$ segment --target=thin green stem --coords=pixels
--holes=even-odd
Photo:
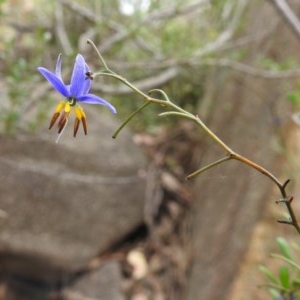
[[[229,154],[232,154],[233,152],[233,150],[222,141],[215,133],[206,126],[204,122],[200,119],[198,115],[197,115],[194,120],[209,136],[218,144]]]
[[[89,39],[87,39],[87,43],[91,45],[97,54],[106,71],[110,71],[111,72],[106,63],[100,52],[94,43],[94,42]]]
[[[233,158],[229,156],[226,156],[205,166],[198,170],[190,174],[185,178],[190,179],[191,179],[204,172],[222,163],[231,159]]]
[[[146,103],[130,115],[126,121],[120,126],[113,136],[115,138],[123,128],[134,116],[148,105],[148,104],[153,103],[161,105],[170,109],[171,110],[160,114],[160,116],[164,116],[173,115],[189,119],[193,121],[224,150],[228,155],[210,164],[187,176],[188,179],[191,179],[207,170],[216,166],[228,160],[233,159],[237,160],[258,171],[269,178],[273,182],[277,185],[283,199],[287,199],[286,188],[288,181],[282,184],[273,174],[261,166],[235,152],[214,133],[201,119],[198,115],[194,115],[188,112],[171,101],[164,91],[157,89],[152,90],[148,93],[156,92],[162,94],[164,100],[153,98],[143,92],[132,84],[126,79],[110,70],[107,65],[104,59],[95,45],[91,40],[88,40],[98,55],[105,69],[105,72],[98,72],[93,74],[93,77],[100,76],[105,76],[114,78],[120,81],[136,93],[146,100]],[[286,206],[292,220],[285,222],[294,226],[300,235],[300,227],[291,205],[292,197],[289,201],[285,201]]]
[[[296,268],[299,272],[300,271],[300,267],[297,263],[292,260],[285,257],[279,254],[271,254],[271,257],[283,260],[288,263],[292,266]]]
[[[168,96],[163,90],[157,89],[153,89],[148,92],[149,95],[155,92],[158,93],[162,94],[165,99],[167,102],[171,102],[171,101]]]
[[[198,115],[196,116],[193,115],[175,104],[168,98],[166,94],[165,95],[166,100],[162,100],[153,98],[147,95],[141,91],[129,82],[124,78],[114,73],[101,72],[99,73],[95,73],[94,76],[100,76],[100,75],[112,77],[122,82],[135,92],[139,94],[145,99],[150,102],[163,105],[170,108],[175,111],[166,112],[159,115],[161,116],[172,115],[176,115],[182,117],[187,118],[193,121],[201,127],[216,143],[220,145],[231,158],[238,160],[244,163],[260,172],[271,179],[279,188],[282,192],[282,185],[278,179],[271,173],[261,166],[242,156],[236,153],[225,143],[200,119]],[[159,90],[152,90],[157,91],[162,92]]]
[[[144,98],[144,99],[149,100],[152,98],[148,96],[148,95],[144,93],[137,88],[123,77],[110,71],[111,70],[107,69],[107,72],[101,72],[93,73],[93,77],[102,76],[111,77],[116,79],[122,82],[123,83],[135,92]]]
[[[282,292],[286,293],[290,292],[290,290],[286,288],[285,288],[281,286],[283,285],[274,283],[271,283],[267,284],[262,284],[257,287],[261,287],[264,288],[264,287],[276,289],[278,292],[282,293]],[[281,299],[285,299],[283,298],[278,298]]]
[[[113,135],[112,137],[114,138],[118,137],[117,136],[124,127],[129,123],[131,119],[146,107],[151,103],[149,102],[145,102],[145,103],[131,114],[121,125],[116,131]]]
[[[162,117],[167,116],[178,116],[180,117],[189,119],[194,121],[195,119],[195,117],[193,115],[185,113],[174,111],[176,112],[172,111],[169,111],[161,113],[158,115]]]

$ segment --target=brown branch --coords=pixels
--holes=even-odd
[[[132,36],[132,34],[136,31],[142,26],[148,25],[158,21],[164,20],[170,18],[177,16],[182,16],[198,10],[204,7],[204,5],[209,3],[211,0],[199,0],[195,2],[182,7],[179,7],[175,5],[170,5],[165,8],[146,15],[147,16],[129,30],[124,30],[124,27],[120,28],[117,33],[113,35],[108,39],[103,42],[99,47],[100,52],[103,53],[109,50],[113,45],[126,39]],[[65,1],[67,0],[62,0]]]
[[[279,224],[280,223],[291,225],[296,229],[299,234],[300,234],[300,226],[297,219],[292,206],[293,197],[292,196],[288,197],[286,192],[286,188],[288,184],[290,181],[289,179],[282,183],[270,172],[258,164],[255,163],[247,158],[244,157],[232,151],[229,154],[231,158],[237,160],[258,171],[267,177],[274,183],[276,184],[281,194],[281,199],[275,202],[278,203],[284,203],[288,211],[290,218],[289,220],[278,220]]]
[[[289,26],[292,30],[297,36],[299,39],[300,37],[300,21],[298,17],[296,16],[291,8],[285,0],[270,0],[271,2],[275,7],[279,13]]]
[[[260,165],[241,155],[232,150],[229,146],[225,143],[208,127],[207,127],[199,117],[191,115],[169,101],[166,103],[171,107],[181,111],[179,113],[169,112],[164,114],[180,115],[180,116],[193,120],[197,124],[221,147],[227,152],[227,156],[212,163],[189,175],[187,179],[193,178],[203,172],[219,164],[231,159],[234,159],[242,163],[243,163],[249,167],[254,169],[270,179],[278,188],[281,194],[281,200],[277,201],[277,203],[281,202],[285,204],[287,209],[290,216],[290,220],[279,220],[279,222],[291,225],[296,229],[300,235],[300,226],[298,222],[297,218],[292,207],[292,203],[293,197],[288,197],[286,192],[286,188],[290,180],[286,180],[286,181],[282,183],[269,171]]]
[[[111,20],[111,19],[106,17],[102,15],[97,14],[93,11],[85,7],[80,5],[74,1],[66,0],[59,0],[60,3],[67,7],[75,13],[77,14],[83,18],[93,23],[98,23],[102,22],[103,23],[109,28],[114,30],[118,32],[118,31],[122,30],[123,26],[120,24]]]

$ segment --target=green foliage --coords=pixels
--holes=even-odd
[[[0,17],[3,17],[4,14],[3,9],[2,7],[5,2],[5,0],[0,0]]]
[[[27,12],[27,19],[19,16],[23,7],[12,7],[9,1],[0,1],[0,13],[2,17],[0,24],[0,29],[3,34],[0,43],[0,59],[1,69],[3,76],[0,93],[1,97],[0,108],[0,131],[2,134],[13,135],[21,129],[25,130],[36,128],[39,123],[44,121],[41,117],[44,113],[44,108],[43,99],[39,99],[38,106],[36,100],[33,96],[38,88],[39,75],[36,71],[36,67],[41,64],[42,58],[41,53],[45,52],[45,44],[50,41],[51,35],[44,25],[37,23],[28,25],[22,21],[37,20],[34,16],[37,11]],[[15,26],[8,25],[11,19],[15,20]],[[35,5],[40,6],[43,1],[38,1]]]
[[[300,249],[295,247],[293,249],[295,253],[292,253],[292,248],[290,244],[282,237],[278,237],[277,242],[280,252],[279,254],[271,254],[271,257],[281,260],[283,264],[279,266],[276,273],[269,268],[263,265],[259,265],[259,270],[264,274],[267,280],[267,284],[265,285],[268,289],[273,300],[274,299],[288,300],[291,299],[300,299],[300,265],[298,265],[296,261],[300,259]]]
[[[195,38],[190,37],[195,37],[198,33],[197,25],[193,24],[193,20],[188,23],[183,19],[174,19],[169,21],[165,24],[164,28],[160,35],[161,43],[160,47],[166,55],[170,57],[183,58],[189,57],[195,50],[200,45],[199,40]]]
[[[102,45],[119,34],[118,30],[125,33],[124,38],[118,39],[104,52],[106,59],[113,63],[117,72],[125,75],[133,81],[157,76],[168,67],[169,62],[179,64],[192,57],[194,53],[213,40],[222,32],[229,19],[220,17],[228,3],[235,0],[215,1],[213,5],[208,5],[199,10],[181,14],[182,9],[194,1],[189,0],[163,1],[151,0],[147,11],[137,10],[131,15],[126,15],[121,12],[119,0],[110,1],[82,0],[74,1],[73,5],[62,4],[59,9],[63,11],[63,19],[57,21],[56,6],[55,2],[43,0],[34,1],[34,5],[27,7],[25,2],[16,0],[14,7],[9,1],[0,0],[0,14],[4,16],[0,23],[0,31],[3,27],[9,31],[0,42],[0,58],[3,65],[4,81],[8,88],[8,102],[0,104],[0,119],[2,132],[12,134],[20,128],[34,130],[46,116],[45,94],[40,101],[32,98],[34,88],[41,79],[37,74],[36,67],[40,65],[47,65],[54,62],[59,52],[63,52],[65,65],[67,65],[68,59],[80,51],[78,46],[80,38],[91,33],[97,45]],[[157,86],[162,88],[184,108],[196,112],[197,102],[202,98],[205,68],[190,68],[183,65],[181,75],[175,78],[164,86]],[[160,125],[156,115],[161,112],[160,108],[150,106],[135,125],[140,130],[146,128],[151,130]],[[112,97],[121,103],[118,109],[122,117],[129,114],[140,105],[139,101],[134,102],[135,96],[131,95],[118,96],[110,95],[101,95],[105,98]],[[34,114],[30,119],[25,121],[24,111],[33,106],[29,104],[34,103]],[[66,55],[64,46],[65,42],[69,43],[73,52]],[[88,61],[91,66],[97,58],[90,55]],[[63,29],[66,35],[66,39],[62,41],[59,35]],[[13,18],[15,26],[9,25]],[[175,11],[170,10],[170,16],[168,10],[175,6]],[[166,62],[166,68],[160,65]],[[26,5],[26,12],[22,11]],[[149,16],[154,16],[154,21]]]
[[[300,83],[298,83],[293,86],[292,90],[287,93],[287,99],[292,105],[295,110],[296,110],[300,109]]]
[[[19,126],[23,127],[26,115],[23,113],[30,107],[30,103],[34,101],[31,98],[31,93],[35,91],[34,88],[38,78],[38,74],[33,73],[36,65],[35,60],[24,57],[16,57],[8,51],[2,54],[2,56],[5,60],[5,81],[2,83],[6,86],[5,90],[7,93],[1,101],[0,120],[2,124],[2,132],[9,135],[15,134]],[[40,105],[34,108],[39,112]],[[4,46],[9,47],[9,43]],[[30,114],[29,109],[26,114]],[[26,130],[27,125],[24,129]]]
[[[258,63],[258,65],[265,69],[272,71],[278,71],[276,72],[293,69],[297,63],[293,58],[287,58],[283,61],[280,61],[280,62],[269,57],[263,57]]]
[[[26,99],[27,95],[27,91],[25,87],[25,83],[23,79],[24,75],[28,71],[26,70],[27,64],[24,58],[20,58],[10,64],[10,67],[6,75],[6,81],[8,92],[7,97],[8,95],[8,102],[6,108],[1,109],[1,113],[0,117],[4,124],[4,132],[11,135],[15,132],[17,123],[20,119],[21,115],[22,99]]]
[[[70,1],[71,5],[43,0],[34,1],[34,5],[23,13],[22,8],[25,2],[16,0],[17,5],[12,6],[5,12],[7,19],[2,19],[0,24],[9,25],[10,19],[15,20],[16,27],[10,28],[12,35],[0,41],[0,57],[3,63],[4,75],[8,84],[9,103],[1,109],[0,118],[2,129],[7,133],[14,133],[25,119],[23,113],[28,105],[28,100],[35,103],[35,114],[26,125],[32,130],[40,124],[46,115],[44,102],[47,94],[39,101],[32,98],[34,87],[42,79],[37,75],[36,67],[40,65],[47,66],[54,62],[59,52],[64,53],[64,64],[68,66],[68,59],[81,51],[83,55],[91,53],[84,47],[86,38],[92,37],[98,47],[107,46],[102,53],[116,72],[129,78],[132,82],[158,76],[170,66],[178,66],[181,74],[168,82],[155,87],[164,89],[177,104],[190,111],[197,113],[198,103],[205,93],[206,75],[207,68],[200,65],[206,58],[215,59],[219,54],[209,53],[204,57],[197,57],[196,53],[217,39],[228,27],[235,13],[236,0],[219,0],[187,12],[183,9],[195,1],[190,0],[186,1],[180,0],[170,1],[151,0],[147,11],[137,10],[131,15],[123,14],[120,8],[120,0],[108,1],[84,0]],[[106,98],[111,98],[118,103],[119,116],[128,115],[141,104],[132,94],[117,96],[112,93],[107,95],[100,95]],[[160,112],[160,108],[150,106],[135,125],[139,130],[159,127],[156,116]],[[247,50],[239,48],[226,53],[228,57],[237,60],[247,57]],[[90,55],[87,59],[89,64],[95,71],[98,67],[97,57]],[[57,19],[57,5],[61,5],[58,10],[63,14],[63,19]],[[0,13],[2,3],[9,5],[9,1],[0,0]],[[71,50],[67,51],[64,44],[70,44]],[[104,82],[109,84],[116,85],[108,80]],[[64,39],[57,33],[64,33]],[[98,84],[95,80],[94,86]]]

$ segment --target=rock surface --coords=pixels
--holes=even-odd
[[[20,275],[30,279],[52,282],[66,278],[69,274],[83,266],[100,252],[106,249],[119,240],[140,224],[143,218],[144,181],[139,176],[139,170],[145,167],[145,160],[140,150],[132,141],[132,135],[125,129],[115,141],[111,137],[119,122],[103,109],[86,111],[89,122],[88,136],[79,133],[75,140],[72,136],[72,120],[58,144],[55,143],[56,132],[47,130],[46,125],[41,129],[42,135],[32,136],[19,136],[15,138],[0,138],[0,209],[7,213],[7,218],[1,218],[0,245],[0,271],[5,274],[10,273]]]
[[[187,300],[201,299],[206,300],[215,299],[222,300],[237,299],[241,300],[258,299],[268,299],[267,288],[258,291],[257,286],[265,284],[266,280],[258,270],[259,263],[274,268],[274,260],[268,262],[269,254],[278,251],[274,236],[281,233],[284,226],[285,233],[290,230],[294,235],[294,229],[277,223],[276,219],[285,219],[285,208],[279,204],[281,214],[272,212],[269,207],[276,207],[275,201],[281,197],[278,188],[265,176],[238,163],[231,161],[198,177],[195,192],[197,196],[194,213],[195,224],[193,229],[194,253],[195,257],[187,287]],[[219,76],[218,71],[212,72],[211,88],[210,100],[214,100],[213,106],[210,101],[211,112],[206,120],[213,130],[233,149],[261,165],[273,173],[283,184],[294,172],[287,173],[286,161],[297,167],[296,160],[292,159],[287,151],[290,147],[286,140],[286,133],[295,130],[289,127],[291,114],[290,108],[286,100],[285,86],[287,82],[281,79],[265,80],[258,77],[247,76],[230,71],[222,75],[224,80],[217,90],[214,79]],[[288,56],[294,57],[299,41],[282,20],[278,21],[278,16],[271,3],[266,2],[262,5],[258,15],[257,6],[251,5],[244,20],[247,25],[250,35],[270,26],[266,20],[276,20],[277,24],[273,29],[268,44],[254,43],[250,51],[268,57],[275,55],[278,61]],[[202,166],[223,156],[221,151],[216,154],[210,145],[203,146]],[[288,195],[297,195],[290,191],[293,183],[288,186]],[[257,224],[268,224],[268,231]],[[272,243],[275,251],[269,250]],[[278,150],[283,155],[283,159],[278,154]],[[277,49],[285,49],[284,53]],[[275,274],[279,271],[274,269]],[[287,126],[288,130],[283,130]]]
[[[66,284],[62,287],[57,285],[42,284],[39,282],[24,280],[24,278],[9,278],[1,281],[0,288],[0,299],[11,300],[46,300],[53,299],[76,300],[93,300],[98,299],[121,300],[125,300],[122,289],[122,280],[120,266],[117,261],[112,260],[106,262],[98,269],[83,274],[68,284]]]

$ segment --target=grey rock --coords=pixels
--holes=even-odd
[[[54,285],[25,280],[21,278],[9,278],[0,280],[0,299],[11,300],[48,300],[52,299],[77,300],[99,300],[103,299],[108,300],[124,300],[125,298],[122,289],[122,277],[119,263],[112,260],[104,263],[98,268],[82,274],[63,286]]]
[[[69,124],[58,144],[55,143],[56,134],[55,130],[48,131],[45,125],[35,137],[26,135],[13,138],[0,138],[0,209],[6,212],[8,217],[3,221],[0,215],[0,272],[16,274],[39,280],[56,281],[81,268],[90,260],[137,227],[143,220],[143,209],[144,183],[138,172],[145,167],[145,160],[139,148],[133,143],[131,133],[125,129],[115,141],[111,136],[120,123],[102,108],[86,111],[89,123],[88,135],[84,136],[80,131],[76,139],[72,137],[73,124]]]
[[[83,275],[77,280],[68,288],[62,292],[66,300],[87,299],[123,300],[125,299],[124,295],[122,292],[122,278],[120,269],[120,265],[115,261],[109,261],[104,263],[100,268],[96,270]]]

